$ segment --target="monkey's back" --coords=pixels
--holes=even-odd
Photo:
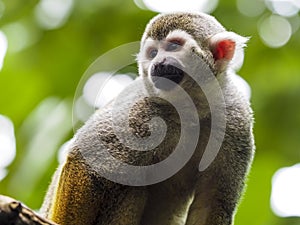
[[[242,189],[245,172],[248,168],[253,152],[252,121],[251,110],[248,103],[231,88],[225,89],[226,113],[226,131],[221,149],[216,158],[206,170],[201,172],[198,171],[200,161],[207,144],[211,131],[211,120],[209,116],[200,120],[200,134],[195,152],[192,157],[182,168],[178,173],[162,182],[146,186],[133,186],[121,184],[113,180],[117,180],[124,183],[128,177],[123,163],[138,167],[152,165],[169,157],[175,149],[179,139],[189,142],[189,137],[182,137],[181,130],[180,118],[175,108],[166,102],[155,98],[142,98],[133,105],[128,104],[129,111],[128,117],[123,117],[123,112],[127,110],[111,104],[96,112],[77,133],[72,147],[59,179],[61,184],[56,192],[57,197],[49,215],[51,219],[59,223],[68,224],[75,219],[81,224],[93,224],[104,225],[111,224],[126,225],[130,224],[137,225],[184,225],[190,206],[195,194],[199,195],[195,190],[205,184],[206,190],[211,187],[205,183],[216,182],[227,195],[228,200],[236,204],[238,197],[228,192],[232,187],[228,188],[227,184],[218,183],[226,177],[231,177],[236,180],[229,185],[236,185],[235,189]],[[145,151],[136,150],[126,146],[125,139],[133,141],[150,137],[152,132],[161,128],[159,121],[151,122],[151,118],[160,117],[165,123],[167,130],[162,142],[152,149]],[[148,177],[141,177],[138,168],[136,173],[131,171],[130,175],[132,179],[147,181]],[[68,212],[79,211],[83,214],[75,215]],[[138,147],[142,149],[144,142]],[[60,210],[66,207],[70,210]],[[56,216],[51,218],[51,214]]]

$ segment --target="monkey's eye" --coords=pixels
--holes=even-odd
[[[167,51],[175,51],[179,49],[179,48],[183,46],[184,42],[182,40],[178,39],[173,39],[175,40],[171,40],[167,42],[165,49]]]
[[[155,58],[156,54],[157,56],[158,50],[154,48],[150,48],[147,52],[148,57],[152,59]]]

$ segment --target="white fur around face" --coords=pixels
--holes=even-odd
[[[167,35],[165,39],[161,40],[154,40],[149,37],[143,41],[140,52],[137,56],[137,60],[139,64],[139,69],[140,75],[147,75],[148,77],[150,71],[153,64],[161,61],[167,57],[172,57],[176,58],[183,68],[187,65],[188,61],[187,59],[190,54],[190,50],[194,47],[199,49],[201,51],[197,43],[192,36],[185,31],[181,30],[174,30]],[[181,47],[174,51],[168,51],[164,48],[168,42],[172,42],[174,40],[179,40],[183,43]],[[158,53],[154,58],[149,58],[148,53],[148,49],[157,49]],[[143,74],[146,70],[148,74]]]
[[[187,55],[191,53],[188,52],[194,47],[197,48],[200,52],[202,51],[193,37],[185,31],[181,30],[174,30],[169,33],[166,38],[160,41],[156,40],[151,39],[153,38],[148,38],[143,41],[140,52],[137,56],[137,60],[139,64],[140,70],[140,76],[142,71],[149,71],[149,69],[155,62],[159,62],[161,60],[166,57],[175,57],[180,63],[183,68],[185,67],[186,63]],[[180,49],[175,51],[167,51],[164,49],[164,45],[169,42],[170,42],[175,39],[179,39],[184,43]],[[151,59],[147,56],[147,50],[151,48],[154,48],[158,50],[158,54],[155,58]]]
[[[185,31],[177,29],[178,30],[174,30],[170,32],[167,36],[165,40],[168,41],[169,41],[173,39],[180,38],[187,41],[192,41],[194,40],[192,36]],[[195,40],[194,42],[196,43]]]
[[[160,62],[167,57],[172,57],[176,58],[181,65],[183,69],[188,69],[188,67],[193,67],[191,63],[191,49],[195,48],[198,53],[203,55],[207,54],[198,44],[194,38],[189,34],[186,31],[177,29],[172,31],[167,35],[165,39],[161,40],[154,40],[149,37],[145,39],[141,47],[141,50],[137,58],[139,65],[139,71],[143,78],[151,85],[152,82],[150,72],[151,72],[151,68],[155,63]],[[226,67],[224,67],[227,71],[232,72],[236,71],[243,63],[244,47],[249,39],[232,32],[221,32],[211,37],[208,41],[212,45],[224,40],[230,40],[235,43],[235,47],[233,57],[230,62],[226,62]],[[167,42],[171,42],[178,39],[183,43],[181,48],[175,51],[166,51],[165,47]],[[160,96],[168,95],[172,95],[176,93],[176,87],[172,90],[166,91],[154,88],[153,86],[153,91]],[[148,50],[153,48],[157,49],[158,53],[154,58],[150,58],[146,55]],[[181,83],[185,86],[186,79],[185,77]]]
[[[153,40],[153,39],[149,37],[142,42],[142,44],[140,52],[137,57],[137,59],[139,62],[143,62],[151,59],[147,58],[147,49],[151,47],[151,48],[155,48],[159,50],[161,49],[166,42],[169,42],[175,39],[178,39],[183,40],[184,44],[184,46],[181,46],[185,49],[189,49],[193,46],[198,46],[197,42],[196,42],[192,36],[185,31],[181,30],[174,30],[169,33],[166,38],[160,41],[156,40]],[[172,51],[173,53],[175,52],[173,51]]]
[[[184,71],[191,67],[191,49],[196,47],[200,53],[202,51],[198,44],[192,36],[185,31],[181,30],[173,30],[162,40],[153,40],[152,38],[148,37],[142,44],[140,52],[137,57],[137,59],[139,66],[139,73],[147,83],[152,84],[151,77],[151,69],[154,64],[163,61],[166,57],[171,57],[176,59]],[[175,96],[178,88],[176,86],[173,90],[166,91],[158,89],[153,86],[153,90],[158,96],[171,95]],[[175,50],[171,51],[166,49],[168,42],[173,42],[177,40],[179,40],[179,42],[183,44]],[[158,51],[156,56],[154,58],[150,58],[148,54],[149,50],[154,49]],[[184,82],[185,78],[181,81]]]

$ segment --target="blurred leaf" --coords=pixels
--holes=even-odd
[[[0,29],[16,23],[24,24],[30,43],[21,50],[16,52],[10,51],[6,56],[0,76],[0,114],[6,115],[14,122],[17,141],[17,157],[12,165],[8,169],[8,175],[0,184],[0,192],[14,197],[24,201],[31,207],[38,208],[41,202],[53,172],[57,165],[56,153],[60,146],[72,135],[71,112],[72,108],[71,103],[79,81],[87,68],[94,60],[104,53],[122,44],[140,40],[146,24],[156,13],[138,8],[132,0],[101,1],[95,0],[80,1],[76,0],[72,13],[64,26],[58,29],[50,30],[45,30],[39,26],[34,15],[35,6],[40,1],[34,0],[23,1],[19,0],[4,0],[5,10],[3,15],[0,19]],[[246,17],[238,12],[235,0],[230,1],[219,1],[219,5],[213,14],[220,20],[225,27],[242,35],[251,37],[245,55],[245,62],[239,74],[247,80],[252,88],[252,102],[256,119],[255,132],[257,152],[244,198],[237,213],[235,225],[288,225],[299,224],[299,218],[291,218],[285,219],[274,216],[270,208],[271,179],[274,172],[281,167],[292,165],[300,161],[300,143],[299,139],[300,131],[300,72],[299,56],[300,46],[300,32],[296,31],[288,43],[284,47],[276,49],[270,49],[263,44],[257,32],[260,17]],[[135,66],[123,70],[132,72]],[[19,40],[25,37],[18,33]],[[295,25],[299,19],[293,18]],[[265,15],[272,14],[268,10]],[[7,40],[11,46],[12,40]]]

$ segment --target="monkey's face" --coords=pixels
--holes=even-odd
[[[242,62],[243,54],[243,47],[248,39],[231,32],[226,31],[222,25],[214,18],[206,14],[178,13],[170,14],[162,14],[155,17],[151,20],[147,26],[142,39],[140,52],[138,55],[139,73],[151,89],[160,96],[169,95],[179,96],[173,93],[182,88],[193,95],[202,96],[202,89],[204,85],[210,89],[214,88],[211,81],[216,79],[219,80],[225,77],[227,69],[235,70],[234,65]]]
[[[140,73],[147,80],[152,83],[155,88],[162,91],[167,91],[176,90],[176,87],[180,85],[182,87],[186,86],[186,85],[190,79],[189,77],[201,69],[201,64],[206,63],[200,58],[208,53],[203,52],[193,37],[186,32],[181,30],[173,30],[162,40],[155,40],[150,37],[145,40],[141,48],[138,58]]]

